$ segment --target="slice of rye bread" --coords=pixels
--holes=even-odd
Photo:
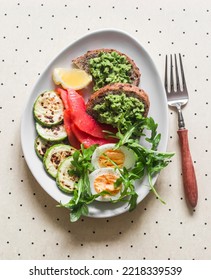
[[[147,117],[149,111],[150,103],[148,95],[145,91],[136,86],[130,84],[120,83],[115,83],[113,84],[107,85],[97,91],[91,95],[86,105],[86,110],[88,114],[97,119],[97,114],[93,109],[96,104],[99,104],[103,102],[103,100],[107,95],[112,94],[120,94],[125,93],[126,96],[130,97],[134,97],[138,99],[144,104],[145,108],[145,110],[143,114],[144,117]]]
[[[79,68],[86,71],[86,72],[90,74],[89,65],[89,59],[97,57],[101,52],[108,53],[115,52],[122,56],[125,56],[127,60],[132,66],[130,73],[131,84],[138,86],[140,81],[140,78],[141,74],[139,69],[133,60],[125,54],[124,54],[119,51],[114,49],[110,49],[102,48],[103,49],[99,49],[88,51],[83,55],[76,58],[71,61]]]

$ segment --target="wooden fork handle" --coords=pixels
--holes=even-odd
[[[188,136],[188,130],[186,129],[180,129],[177,131],[179,137],[181,153],[182,167],[183,182],[186,196],[186,198],[192,207],[196,207],[198,199],[198,191],[196,177],[194,168],[193,164],[189,147]]]

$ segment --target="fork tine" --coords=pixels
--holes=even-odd
[[[167,75],[168,70],[167,72],[168,62],[167,63],[168,58],[166,54],[165,65],[165,78],[164,82],[166,93],[168,93],[168,73]]]
[[[170,91],[172,92],[174,89],[173,72],[173,68],[172,55],[170,55]]]
[[[175,69],[176,83],[177,88],[176,89],[177,91],[180,87],[179,77],[177,63],[177,59],[176,54],[174,55],[175,61]]]
[[[187,92],[187,88],[185,78],[183,66],[182,61],[181,55],[179,52],[179,59],[180,63],[181,73],[182,79],[183,91],[186,90]]]

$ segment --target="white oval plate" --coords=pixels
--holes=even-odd
[[[159,146],[159,150],[166,151],[168,130],[167,105],[164,88],[156,68],[152,60],[149,55],[139,42],[128,34],[119,30],[109,29],[104,29],[89,34],[79,39],[66,48],[52,60],[40,77],[34,87],[31,93],[22,117],[21,130],[21,140],[24,156],[30,170],[37,181],[48,194],[58,202],[67,203],[71,197],[63,193],[57,188],[55,181],[46,174],[41,161],[37,156],[34,149],[34,143],[36,136],[34,121],[32,112],[34,101],[41,92],[48,89],[54,89],[55,85],[52,81],[52,72],[55,67],[71,67],[71,63],[72,59],[83,54],[89,50],[104,48],[111,48],[116,49],[126,54],[134,60],[141,72],[141,80],[140,87],[148,93],[150,100],[150,110],[149,115],[153,117],[158,124],[158,129],[162,136],[161,141]],[[127,204],[117,203],[118,204],[104,203],[96,201],[89,206],[89,217],[95,217],[102,218],[114,216],[128,211]],[[144,199],[149,192],[147,178],[139,185],[137,185],[138,203]],[[154,182],[157,178],[156,175]]]

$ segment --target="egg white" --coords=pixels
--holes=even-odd
[[[92,165],[93,165],[95,169],[97,169],[101,168],[100,164],[99,163],[99,157],[108,150],[114,149],[115,145],[116,144],[111,143],[109,144],[102,145],[96,148],[92,156]],[[124,146],[122,146],[117,150],[119,150],[123,153],[125,157],[125,162],[124,160],[123,166],[128,169],[132,168],[135,165],[136,159],[135,153],[130,149]],[[102,167],[105,168],[110,168],[110,166],[108,167]]]
[[[94,195],[99,193],[95,190],[94,184],[95,180],[95,179],[102,175],[112,174],[113,175],[117,175],[115,176],[120,177],[120,173],[116,170],[113,168],[99,168],[101,169],[97,169],[91,173],[90,173],[89,177],[91,193]],[[108,201],[119,199],[121,190],[115,195],[112,195],[100,196],[96,198],[96,200],[105,202]]]

